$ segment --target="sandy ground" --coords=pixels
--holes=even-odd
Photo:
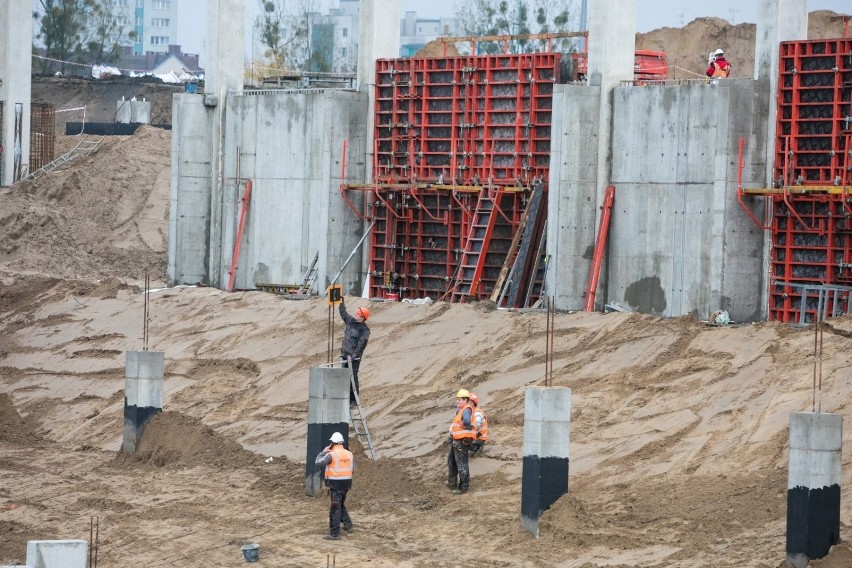
[[[89,539],[92,520],[97,517],[98,566],[242,566],[241,544],[260,543],[260,566],[530,566],[781,567],[785,545],[788,413],[812,409],[847,414],[852,398],[852,318],[833,320],[825,331],[823,357],[814,364],[814,331],[770,323],[714,328],[688,318],[666,320],[635,314],[558,314],[553,355],[554,384],[573,389],[570,491],[541,517],[542,537],[535,541],[519,524],[524,391],[544,382],[546,351],[544,313],[496,311],[492,305],[371,303],[373,334],[362,369],[362,398],[380,459],[373,463],[355,443],[358,472],[348,500],[356,531],[337,542],[325,542],[328,499],[304,496],[308,372],[329,359],[329,309],[321,299],[294,301],[262,292],[231,292],[195,287],[156,290],[151,294],[150,349],[166,352],[165,410],[147,426],[136,456],[121,455],[125,351],[143,348],[143,297],[139,286],[147,270],[157,286],[165,280],[169,166],[169,133],[145,127],[132,137],[114,138],[92,157],[42,180],[0,190],[0,564],[23,564],[30,539]],[[489,413],[493,443],[472,464],[472,491],[458,498],[445,487],[446,431],[453,414],[453,392],[462,387],[477,391]],[[815,567],[852,567],[849,442],[844,445],[841,543]],[[334,317],[333,344],[338,348],[342,326]],[[366,299],[348,298],[350,308],[368,304]]]

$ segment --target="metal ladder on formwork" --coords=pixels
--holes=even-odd
[[[486,258],[498,213],[496,211],[502,195],[502,188],[497,188],[493,199],[489,194],[491,189],[485,186],[480,192],[466,244],[456,282],[453,288],[452,302],[460,302],[477,295],[479,286],[485,266]]]
[[[371,436],[366,421],[364,417],[360,401],[360,397],[355,385],[354,376],[350,360],[349,364],[350,376],[350,386],[355,398],[355,406],[350,406],[350,421],[360,444],[364,446],[364,438],[366,438],[366,446],[370,453],[371,458],[374,462],[376,458]],[[363,439],[362,432],[359,428],[359,421],[363,432]]]
[[[308,293],[313,285],[313,283],[317,276],[317,269],[316,267],[318,260],[319,251],[317,251],[311,263],[304,274],[302,281],[297,291],[297,294],[304,294]]]
[[[42,176],[55,171],[67,163],[81,157],[87,156],[97,150],[105,137],[101,137],[96,139],[92,139],[88,136],[84,136],[73,149],[50,162],[41,168],[29,173],[25,179],[37,179]]]

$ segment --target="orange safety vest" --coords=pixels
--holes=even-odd
[[[341,445],[335,445],[329,452],[332,457],[331,462],[325,467],[325,476],[327,480],[351,480],[353,473],[353,454]]]
[[[477,431],[476,438],[481,441],[485,442],[488,438],[488,420],[487,415],[481,407],[477,406],[475,410],[476,418],[476,425]]]
[[[471,439],[475,439],[476,435],[475,416],[475,409],[471,403],[467,402],[459,410],[450,427],[450,434],[453,440],[459,440],[467,438]],[[465,428],[462,422],[462,418],[464,410],[469,408],[471,412],[470,416],[471,420],[470,429]]]
[[[715,62],[716,61],[713,62],[714,72],[711,78],[727,78],[729,74],[730,70],[730,64],[724,67]]]

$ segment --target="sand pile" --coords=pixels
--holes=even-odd
[[[752,23],[732,25],[727,21],[719,18],[705,17],[695,19],[682,28],[662,28],[646,33],[637,34],[636,43],[636,50],[666,51],[668,64],[676,67],[670,68],[670,79],[689,79],[705,77],[708,54],[719,48],[723,49],[727,59],[732,65],[732,78],[753,78],[755,53],[756,25]],[[808,27],[808,39],[828,39],[844,37],[845,23],[841,14],[825,10],[809,12]]]
[[[91,156],[77,160],[65,168],[36,181],[27,180],[0,191],[4,206],[0,215],[0,265],[5,271],[74,279],[116,277],[140,280],[147,269],[156,282],[165,279],[169,184],[170,132],[150,127],[141,127],[133,137],[105,137],[102,147]]]

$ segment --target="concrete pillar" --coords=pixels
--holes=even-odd
[[[204,105],[209,109],[208,124],[210,135],[210,168],[211,172],[209,246],[208,278],[211,285],[222,288],[227,283],[223,280],[222,253],[222,211],[225,181],[223,171],[225,99],[229,90],[242,90],[244,66],[244,22],[245,0],[208,0],[208,19],[206,45],[207,63],[205,67]]]
[[[348,447],[349,433],[349,405],[350,377],[349,370],[345,368],[315,367],[310,370],[309,379],[309,396],[307,450],[306,463],[305,494],[311,496],[320,496],[323,485],[323,469],[315,465],[315,459],[321,450],[329,444],[329,439],[334,432],[340,432],[344,438],[344,445]]]
[[[401,2],[394,0],[361,0],[359,8],[359,33],[357,83],[358,90],[367,92],[369,96],[366,131],[366,182],[372,183],[374,152],[374,123],[375,115],[373,111],[375,107],[375,60],[381,58],[398,58],[400,51]],[[369,247],[365,246],[361,251],[362,266],[369,266]],[[350,163],[355,163],[357,159],[354,153],[350,158]],[[365,291],[369,280],[369,274],[365,282]]]
[[[132,115],[131,102],[130,100],[123,99],[116,102],[116,106],[117,110],[115,116],[115,122],[123,124],[130,124]]]
[[[613,89],[621,81],[632,80],[634,76],[636,20],[636,0],[597,0],[590,3],[589,9],[588,76],[589,86],[600,86],[600,100],[597,148],[596,199],[591,204],[595,210],[595,229],[597,226],[606,187],[611,183],[612,144],[613,112]],[[603,264],[599,284],[606,290],[606,263]],[[605,301],[605,293],[596,296]]]
[[[589,17],[588,68],[588,81],[591,86],[601,86],[601,102],[599,111],[598,160],[597,182],[598,194],[597,205],[602,204],[604,190],[610,182],[610,169],[612,152],[611,143],[611,135],[613,116],[612,89],[622,81],[633,79],[635,60],[636,0],[599,0],[590,3]]]
[[[26,567],[35,568],[86,568],[87,564],[88,544],[85,540],[34,540],[27,543]]]
[[[779,67],[779,46],[781,42],[786,41],[807,39],[808,12],[806,0],[758,0],[758,10],[755,47],[754,78],[759,82],[759,88],[769,93],[767,114],[765,118],[767,127],[765,153],[766,174],[764,187],[772,187],[774,170],[777,102],[776,98]],[[764,241],[761,270],[763,274],[769,274],[770,252],[770,234],[764,230]],[[768,286],[763,286],[761,304],[763,308],[762,315],[764,319],[768,310]]]
[[[31,90],[32,8],[29,3],[18,0],[0,0],[0,102],[2,106],[0,110],[0,186],[10,185],[19,179],[23,166],[29,164]]]
[[[163,400],[164,364],[164,353],[151,351],[127,351],[126,356],[125,387],[124,422],[124,431],[122,447],[122,453],[131,454],[136,452],[138,442],[145,426],[152,416],[162,411]]]
[[[840,535],[841,463],[843,416],[835,414],[799,413],[790,413],[789,453],[787,507],[786,566],[796,568],[806,568],[809,561],[821,558],[827,555],[832,545],[839,543]]]
[[[571,396],[571,390],[564,387],[528,387],[525,396],[523,462],[521,504],[521,526],[538,539],[540,515],[568,491]]]

